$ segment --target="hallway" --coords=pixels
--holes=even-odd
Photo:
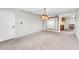
[[[79,48],[79,42],[76,38],[74,34],[75,33],[69,32],[59,32],[61,33],[56,32],[46,31],[42,31],[40,32],[34,33],[30,35],[18,38],[9,40],[2,42],[0,42],[0,50],[78,50]]]

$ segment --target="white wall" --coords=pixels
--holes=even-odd
[[[29,34],[37,32],[42,30],[43,29],[42,26],[42,21],[38,15],[27,12],[19,11],[15,13],[15,18],[16,32],[16,37],[24,36]],[[21,24],[22,21],[23,24]]]
[[[78,39],[79,39],[79,8],[78,11],[76,13],[76,21],[75,25],[76,29],[75,28],[75,33]]]
[[[15,33],[15,29],[13,29],[13,27],[15,23],[15,16],[14,12],[13,12],[8,9],[0,9],[0,41],[3,41],[14,37]]]
[[[42,22],[39,17],[38,15],[32,13],[20,11],[21,10],[12,9],[8,9],[2,8],[4,9],[0,9],[0,41],[2,41],[14,38],[27,35],[33,33],[40,31],[43,29],[42,26]],[[21,20],[23,23],[24,24],[21,24]],[[14,25],[14,29],[13,27]]]

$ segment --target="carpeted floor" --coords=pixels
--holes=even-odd
[[[73,32],[60,32],[60,33],[48,31],[43,31],[39,32],[26,36],[15,39],[8,40],[3,42],[0,42],[0,50],[78,50],[79,48],[79,40],[77,40]]]

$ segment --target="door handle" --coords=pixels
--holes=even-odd
[[[13,28],[14,30],[14,25]]]

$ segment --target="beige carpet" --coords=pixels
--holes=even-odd
[[[46,31],[43,31],[39,32],[26,36],[15,39],[8,40],[3,42],[0,42],[0,50],[74,50],[77,49],[75,50],[79,49],[79,40],[77,40],[73,32],[59,32],[61,33]]]

